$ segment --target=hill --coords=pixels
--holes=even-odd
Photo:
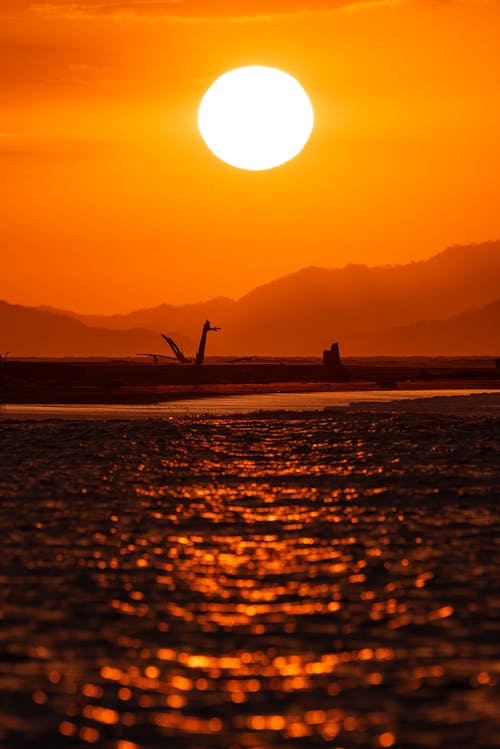
[[[465,313],[449,320],[427,321],[392,329],[376,337],[371,343],[367,341],[360,346],[366,355],[372,354],[377,355],[387,353],[394,356],[407,354],[410,346],[413,356],[460,356],[465,352],[471,356],[479,356],[487,354],[498,356],[500,352],[500,300],[481,308]]]
[[[53,357],[76,356],[100,356],[113,357],[161,351],[163,350],[157,334],[145,329],[133,329],[121,331],[90,327],[75,318],[62,313],[15,305],[0,301],[0,344],[2,352],[8,351],[15,356]],[[191,342],[184,339],[184,344]]]
[[[252,353],[313,354],[321,350],[329,341],[340,340],[345,353],[362,354],[358,343],[389,329],[429,320],[444,320],[498,300],[500,285],[500,241],[483,244],[450,248],[427,261],[402,266],[384,267],[349,266],[339,269],[308,268],[258,288],[239,301],[228,322],[220,321],[228,347],[240,341],[238,352],[245,354]],[[408,354],[412,343],[408,341]]]
[[[426,261],[397,266],[372,267],[352,265],[337,269],[307,268],[258,287],[238,301],[223,298],[182,306],[164,305],[123,315],[91,316],[47,308],[34,309],[3,303],[0,307],[0,351],[9,349],[16,355],[92,355],[123,356],[145,351],[167,351],[159,338],[160,331],[172,335],[189,353],[194,353],[204,319],[209,319],[223,329],[221,333],[209,337],[208,353],[216,355],[319,355],[333,340],[339,340],[343,355],[434,355],[499,354],[498,302],[500,286],[500,241],[473,245],[452,247]]]

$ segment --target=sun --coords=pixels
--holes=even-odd
[[[201,136],[212,153],[227,164],[241,169],[253,171],[269,170],[288,162],[300,153],[310,138],[314,123],[314,112],[308,95],[296,79],[287,73],[275,68],[260,66],[248,66],[232,70],[222,75],[213,83],[204,96],[199,107],[198,123]]]

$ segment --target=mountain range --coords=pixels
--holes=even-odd
[[[159,336],[160,332],[170,335],[189,353],[194,353],[203,323],[207,319],[222,328],[220,333],[210,335],[206,353],[216,355],[318,356],[334,341],[339,341],[342,354],[351,356],[374,355],[499,355],[500,349],[500,241],[451,247],[428,260],[395,266],[349,265],[340,269],[307,268],[260,286],[238,300],[219,298],[200,303],[177,306],[167,304],[119,315],[85,315],[49,307],[27,307],[0,302],[0,351],[10,351],[13,356],[127,356],[151,352],[171,354]]]

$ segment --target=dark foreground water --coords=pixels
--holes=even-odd
[[[500,459],[500,420],[419,414],[379,415],[349,413],[129,421],[0,422],[1,467],[0,650],[0,745],[11,749],[97,746],[112,749],[264,749],[294,747],[486,749],[500,746],[499,689],[499,522],[495,507]]]

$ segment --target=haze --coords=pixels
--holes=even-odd
[[[0,166],[0,214],[2,258],[1,298],[23,305],[48,304],[85,313],[124,312],[165,303],[181,304],[225,295],[237,299],[258,285],[308,266],[339,267],[350,262],[382,265],[426,259],[448,246],[498,237],[499,148],[500,102],[498,95],[500,5],[496,2],[424,2],[330,3],[305,3],[238,3],[240,18],[227,18],[235,3],[188,2],[148,4],[149,14],[138,14],[144,3],[81,0],[77,3],[7,1],[0,11]],[[274,171],[251,175],[224,165],[208,152],[197,132],[196,112],[205,89],[223,71],[250,63],[273,66],[294,74],[311,96],[316,116],[315,135],[299,158]]]

